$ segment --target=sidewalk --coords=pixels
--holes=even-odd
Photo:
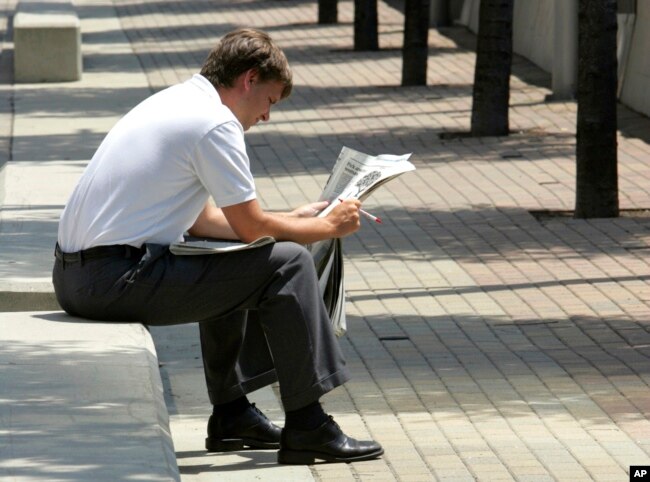
[[[431,30],[428,87],[400,88],[402,15],[380,1],[380,52],[352,52],[352,1],[339,1],[339,25],[317,26],[316,3],[302,0],[124,0],[76,0],[84,34],[84,79],[81,84],[13,86],[16,111],[13,125],[12,168],[31,169],[21,185],[6,186],[38,205],[38,191],[71,168],[57,188],[62,197],[108,128],[136,100],[192,75],[218,37],[238,25],[252,25],[267,30],[286,51],[295,72],[295,92],[273,111],[270,123],[252,129],[247,138],[260,198],[269,209],[285,209],[314,200],[343,144],[371,154],[412,152],[417,169],[380,189],[364,206],[385,221],[380,225],[369,223],[345,242],[349,333],[341,339],[354,379],[325,398],[326,408],[351,436],[377,438],[387,451],[380,460],[350,464],[325,464],[299,468],[277,466],[274,452],[239,452],[217,455],[202,451],[208,407],[195,326],[152,330],[161,366],[178,465],[184,482],[215,480],[486,480],[628,480],[629,465],[650,465],[650,145],[650,120],[620,107],[619,181],[622,216],[618,219],[582,221],[546,213],[573,209],[576,103],[545,103],[551,78],[521,58],[515,60],[511,90],[511,136],[504,138],[450,138],[439,135],[469,129],[473,72],[472,36],[459,29]],[[283,416],[272,389],[255,394],[254,401],[280,424]],[[31,155],[42,144],[50,145],[47,159]],[[71,152],[70,161],[56,163]]]

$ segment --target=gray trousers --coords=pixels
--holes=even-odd
[[[62,308],[72,315],[100,321],[121,322],[139,322],[150,325],[163,325],[200,322],[201,344],[208,391],[212,404],[228,402],[278,380],[284,411],[302,408],[349,379],[349,373],[318,288],[318,281],[312,257],[304,247],[290,242],[279,242],[258,248],[216,255],[178,256],[171,254],[166,246],[147,244],[141,250],[125,247],[103,257],[57,255],[53,272],[53,282],[57,298]]]

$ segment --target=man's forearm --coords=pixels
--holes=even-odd
[[[325,239],[335,238],[337,234],[336,227],[328,220],[323,218],[305,217],[301,217],[288,213],[265,213],[266,219],[265,227],[261,227],[261,232],[267,232],[278,240],[285,241],[292,241],[302,244],[308,244]]]
[[[347,201],[338,205],[325,217],[288,216],[263,211],[255,199],[240,204],[224,207],[223,212],[233,230],[242,241],[249,242],[262,236],[271,236],[280,241],[292,241],[302,244],[308,244],[316,241],[346,236],[359,228],[359,210],[360,203],[356,201]]]

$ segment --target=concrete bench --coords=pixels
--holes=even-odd
[[[154,345],[148,331],[140,324],[115,324],[91,322],[57,311],[0,313],[0,480],[92,480],[96,482],[122,480],[181,481],[170,434],[167,410],[164,403],[162,384]]]
[[[17,82],[42,82],[73,81],[81,79],[82,69],[81,36],[80,22],[71,2],[67,0],[20,0],[14,18],[14,77]]]

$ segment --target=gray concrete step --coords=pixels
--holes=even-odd
[[[110,481],[121,480],[180,481],[169,425],[155,349],[149,332],[140,324],[89,323],[60,312],[0,313],[0,479],[10,482],[48,480]]]

